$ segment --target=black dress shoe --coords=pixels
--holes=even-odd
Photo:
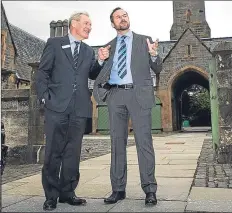
[[[51,211],[55,209],[56,209],[57,201],[55,200],[49,199],[51,200],[47,200],[44,202],[43,209],[46,211]]]
[[[59,202],[62,203],[67,203],[71,205],[78,206],[78,205],[82,205],[86,204],[86,200],[84,199],[79,198],[75,196],[67,198],[64,199],[60,198],[59,197]]]
[[[156,194],[151,192],[150,192],[146,194],[145,203],[145,205],[156,205],[157,203]]]
[[[121,200],[125,199],[126,195],[125,191],[113,191],[113,192],[110,197],[109,197],[105,199],[104,198],[104,203],[109,204],[113,204],[120,200]]]

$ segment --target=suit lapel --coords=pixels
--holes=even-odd
[[[73,68],[75,69],[74,66],[74,62],[71,50],[71,46],[67,48],[62,48],[62,49],[66,55]],[[63,46],[68,45],[70,45],[70,41],[68,35],[67,35],[64,37],[63,38],[61,42],[62,47]]]
[[[117,38],[116,36],[115,40],[114,38],[110,44],[111,46],[110,50],[110,54],[108,55],[110,55],[105,67],[105,71],[109,73],[110,73],[111,69],[113,65],[113,61],[115,53]]]
[[[114,57],[116,47],[117,37],[113,39],[110,45],[111,45],[110,52],[110,56]]]
[[[133,39],[132,44],[131,59],[131,69],[132,73],[136,68],[137,67],[134,67],[136,63],[134,62],[139,59],[137,57],[136,59],[136,54],[138,50],[139,52],[138,48],[139,44],[139,36],[135,33],[133,31]]]

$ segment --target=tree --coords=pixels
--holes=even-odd
[[[211,122],[210,115],[210,96],[208,90],[198,85],[194,85],[194,86],[190,88],[190,90],[192,93],[189,100],[189,114],[193,115],[191,116],[192,124],[195,125],[199,126],[210,125],[210,120]]]

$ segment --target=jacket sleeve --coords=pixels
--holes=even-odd
[[[151,68],[154,72],[155,74],[159,74],[161,72],[162,68],[162,60],[160,56],[158,54],[155,58],[155,59],[150,56],[150,64]],[[151,38],[152,37],[148,37],[148,38],[150,41],[150,43],[154,43]]]
[[[46,99],[47,98],[46,95],[48,91],[48,83],[52,73],[55,56],[55,53],[53,43],[51,38],[50,37],[47,41],[47,42],[43,51],[43,53],[41,57],[38,70],[36,74],[36,88],[38,99],[40,100],[44,98]]]
[[[104,65],[100,65],[97,59],[95,59],[95,53],[93,49],[92,52],[93,50],[92,59],[92,65],[90,69],[89,76],[90,79],[95,80],[96,80],[96,79],[100,72],[103,66]]]

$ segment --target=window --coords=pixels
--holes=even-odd
[[[187,45],[187,51],[186,49],[187,55],[187,56],[191,56],[192,54],[192,46],[191,45]]]
[[[1,34],[1,64],[3,68],[4,54],[4,36],[5,35]]]
[[[4,36],[5,35],[1,34],[1,50],[3,48],[3,44]]]
[[[4,67],[5,57],[6,43],[6,35],[3,31],[1,34],[1,67]]]

